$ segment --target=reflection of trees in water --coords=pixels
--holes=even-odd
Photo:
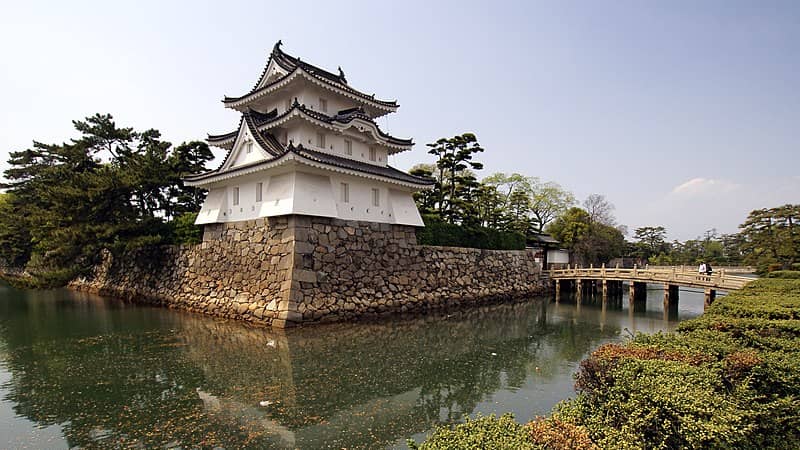
[[[406,320],[353,324],[338,324],[285,331],[255,328],[198,316],[149,309],[103,310],[96,308],[52,310],[26,311],[0,331],[8,349],[9,370],[14,376],[7,389],[18,413],[42,425],[61,423],[70,445],[90,446],[100,436],[109,444],[137,441],[149,447],[173,441],[186,445],[275,446],[281,444],[295,446],[377,447],[428,429],[434,424],[456,420],[503,387],[521,387],[538,366],[541,380],[555,375],[551,369],[566,360],[576,361],[599,340],[615,335],[619,329],[609,327],[601,334],[596,327],[549,319],[542,301],[479,308]],[[101,336],[81,339],[69,338],[70,329],[58,320],[77,320],[84,334]],[[35,322],[44,315],[35,332],[26,331],[26,321]],[[257,407],[262,399],[276,402],[268,408]]]
[[[222,396],[232,396],[246,403],[258,401],[265,392],[279,404],[269,412],[271,419],[299,432],[298,439],[314,439],[313,433],[325,433],[312,425],[333,422],[344,412],[352,414],[350,433],[356,433],[364,418],[380,399],[393,399],[394,412],[388,423],[369,421],[371,443],[379,435],[383,443],[427,429],[434,424],[458,419],[500,388],[505,374],[505,386],[517,387],[523,385],[535,366],[546,368],[561,364],[564,354],[575,355],[573,362],[585,354],[598,339],[615,335],[618,329],[608,329],[601,336],[596,327],[583,327],[568,323],[548,324],[543,303],[533,303],[493,306],[409,320],[354,324],[342,324],[285,331],[247,329],[234,324],[194,320],[185,328],[201,327],[205,329],[185,333],[192,360],[205,369],[207,382]],[[544,345],[549,360],[543,360],[540,350]],[[278,380],[283,383],[281,387],[268,385]],[[353,446],[354,435],[345,445]],[[549,372],[543,371],[540,376],[546,379]],[[265,361],[283,362],[265,365]]]
[[[177,350],[182,345],[172,329],[176,323],[173,314],[146,308],[108,309],[98,299],[76,297],[71,309],[67,304],[71,294],[62,292],[59,296],[46,293],[35,301],[6,295],[3,301],[3,325],[0,329],[0,337],[7,346],[5,369],[12,374],[11,379],[3,388],[6,393],[5,399],[14,403],[14,412],[42,426],[61,424],[65,439],[70,446],[89,447],[125,447],[138,444],[151,448],[173,442],[217,444],[245,442],[249,436],[237,427],[232,427],[206,412],[195,388],[203,383],[203,372]]]
[[[176,356],[174,336],[151,333],[137,335],[100,337],[78,340],[50,341],[16,349],[9,353],[8,370],[14,375],[8,387],[7,399],[16,403],[15,412],[42,425],[63,424],[64,435],[71,446],[92,446],[99,438],[108,445],[138,442],[146,446],[157,446],[171,441],[191,443],[213,443],[240,442],[247,437],[234,428],[216,422],[214,416],[206,413],[194,387],[202,383],[203,373],[188,360]]]

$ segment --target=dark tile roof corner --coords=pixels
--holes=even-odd
[[[343,72],[339,69],[339,76],[316,66],[301,60],[284,52],[279,48],[283,43],[279,40],[275,45],[267,61],[257,82],[249,92],[239,97],[232,97],[224,96],[223,103],[234,103],[283,80],[284,77],[260,87],[261,83],[267,75],[267,70],[271,61],[273,61],[290,73],[299,67],[313,76],[338,88],[370,102],[391,108],[396,108],[399,106],[396,101],[377,100],[373,94],[368,95],[353,88],[348,85]]]

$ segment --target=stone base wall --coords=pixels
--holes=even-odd
[[[529,251],[506,251],[424,246],[416,245],[415,227],[304,216],[281,217],[206,226],[203,243],[195,246],[165,247],[135,251],[117,258],[107,255],[91,276],[73,281],[71,287],[140,302],[145,302],[278,327],[285,327],[303,323],[348,320],[361,316],[426,310],[530,296],[543,292],[539,268]]]
[[[192,246],[166,246],[137,250],[118,257],[105,253],[102,265],[97,266],[90,277],[77,279],[70,283],[70,287],[142,303],[149,303],[222,317],[269,325],[283,326],[288,312],[287,300],[291,284],[290,279],[293,262],[293,235],[291,226],[292,217],[278,217],[208,227],[203,243]]]

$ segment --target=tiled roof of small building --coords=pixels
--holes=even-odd
[[[553,245],[560,244],[560,242],[551,236],[547,234],[541,233],[534,233],[530,235],[532,239],[540,243],[547,245]]]

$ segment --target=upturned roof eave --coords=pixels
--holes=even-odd
[[[401,179],[390,174],[381,174],[374,171],[363,170],[367,167],[357,168],[352,166],[367,165],[354,160],[338,164],[327,162],[314,157],[314,153],[319,153],[307,149],[290,147],[281,155],[273,158],[223,170],[221,169],[183,178],[184,183],[189,186],[204,186],[269,169],[283,164],[288,160],[294,160],[306,165],[323,169],[399,185],[414,189],[430,189],[436,181],[416,177],[388,166],[383,167],[384,170],[395,171],[406,179]],[[327,159],[345,159],[334,155],[324,154]],[[302,153],[310,153],[306,156]]]
[[[225,107],[233,109],[245,108],[254,101],[276,90],[284,87],[290,84],[300,75],[306,79],[322,87],[347,97],[361,101],[373,108],[383,111],[385,113],[396,112],[400,105],[394,101],[390,101],[375,99],[373,95],[368,95],[352,88],[347,85],[343,85],[318,76],[305,70],[302,66],[297,66],[293,70],[276,80],[263,86],[255,88],[246,94],[238,97],[233,97],[225,96],[222,100]]]
[[[350,117],[345,120],[339,120],[335,117],[329,116],[309,109],[296,103],[290,109],[281,114],[276,115],[259,123],[254,123],[254,129],[258,131],[266,131],[281,125],[297,117],[332,131],[341,132],[356,125],[350,125],[356,121],[361,121],[368,126],[374,128],[372,133],[378,142],[392,150],[389,154],[395,154],[404,151],[411,150],[414,144],[413,139],[404,139],[395,137],[384,132],[375,122],[368,118],[358,117]],[[227,137],[220,141],[207,141],[212,145],[225,144],[229,141],[233,143],[243,123],[243,119],[241,119],[238,130],[214,137]],[[243,118],[247,117],[247,113],[243,113]]]

